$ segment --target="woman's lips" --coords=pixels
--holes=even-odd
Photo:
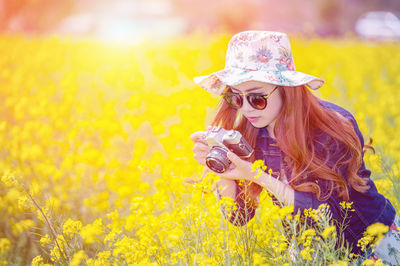
[[[254,122],[258,120],[260,118],[258,117],[247,117],[247,118],[250,122]]]

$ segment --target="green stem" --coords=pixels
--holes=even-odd
[[[49,226],[51,234],[52,234],[55,242],[59,250],[60,250],[61,258],[64,264],[67,265],[66,261],[66,257],[65,259],[64,256],[62,249],[61,249],[56,237],[57,235],[53,227],[47,218],[42,209],[32,196],[30,195],[28,191],[24,188],[25,193],[26,193],[31,200],[35,206],[40,212],[48,226]]]

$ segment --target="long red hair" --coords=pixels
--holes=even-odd
[[[296,87],[280,87],[283,103],[282,108],[275,123],[274,132],[279,147],[286,156],[285,160],[291,171],[290,186],[295,190],[315,193],[319,200],[327,200],[335,191],[345,200],[349,200],[349,185],[359,192],[365,192],[368,188],[366,179],[358,176],[357,172],[362,163],[362,149],[360,141],[350,120],[341,119],[337,113],[325,108],[318,102],[318,98],[303,85]],[[222,100],[218,111],[211,125],[218,125],[227,129],[234,129],[240,132],[254,149],[258,131],[244,116],[238,115],[237,110],[230,107],[226,102]],[[333,141],[345,148],[342,157],[333,165],[328,166],[326,158],[322,158],[316,153],[312,135],[315,130],[319,130],[329,135]],[[243,195],[254,209],[258,206],[259,196],[263,188],[256,183],[242,182],[236,181]],[[338,169],[339,165],[348,165],[347,180],[340,173]],[[318,179],[327,181],[328,187],[321,188],[318,183]],[[247,160],[254,162],[254,155]]]

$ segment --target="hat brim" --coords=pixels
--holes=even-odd
[[[226,85],[233,86],[248,81],[257,81],[283,86],[296,86],[305,85],[314,90],[319,89],[324,84],[324,80],[301,72],[288,70],[286,71],[269,71],[247,70],[231,68],[230,69],[226,69],[204,76],[199,76],[194,78],[194,82],[202,87],[209,92],[217,95],[221,95],[225,89]]]

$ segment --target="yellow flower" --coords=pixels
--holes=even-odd
[[[364,237],[359,240],[357,244],[361,249],[363,251],[367,249],[367,248],[375,245],[375,246],[379,245],[380,242],[383,238],[385,233],[388,231],[389,227],[381,223],[376,223],[371,225],[370,225],[364,233]]]
[[[350,264],[346,261],[340,261],[342,260],[338,261],[337,263],[329,264],[329,266],[346,266]]]
[[[381,259],[379,259],[376,261],[375,261],[371,259],[368,259],[364,261],[363,260],[362,265],[369,266],[382,266],[384,265]]]
[[[82,227],[82,223],[79,221],[73,221],[72,219],[68,218],[67,221],[64,222],[63,227],[63,231],[64,235],[65,235],[71,238],[73,235],[78,234],[80,230]]]
[[[9,239],[5,238],[0,238],[0,255],[6,252],[10,249],[11,243],[11,241]]]
[[[107,266],[112,265],[110,262],[109,258],[111,257],[111,252],[109,251],[104,251],[97,253],[96,258],[95,260],[91,259],[89,259],[86,261],[86,265],[99,266]]]
[[[268,167],[264,165],[264,161],[262,160],[257,160],[253,162],[252,167],[252,172],[256,172],[257,173],[254,177],[254,179],[258,179],[261,175],[267,168]]]
[[[17,179],[14,177],[14,173],[12,171],[8,170],[6,170],[1,177],[1,181],[7,188],[15,186],[19,184]]]
[[[300,253],[301,257],[305,260],[312,261],[313,259],[312,253],[314,252],[314,249],[313,249],[309,247],[305,247],[304,249],[300,251]]]
[[[265,260],[262,255],[263,254],[258,253],[254,253],[253,256],[253,261],[254,265],[265,265]]]
[[[366,234],[374,236],[381,236],[388,231],[389,227],[381,223],[376,223],[369,226],[368,227],[366,231]]]
[[[286,217],[291,217],[291,213],[292,214],[294,210],[294,206],[292,205],[287,205],[289,206],[284,206],[284,207],[279,209],[280,220],[281,218],[282,220]]]
[[[52,243],[52,241],[47,233],[45,236],[41,237],[40,242],[40,243],[42,247],[46,247],[48,244]]]
[[[43,258],[39,255],[37,256],[32,259],[31,266],[51,266],[51,264],[44,263]]]
[[[279,209],[262,191],[260,205],[253,220],[241,228],[231,224],[221,215],[219,207],[226,207],[228,212],[237,207],[231,198],[217,203],[214,196],[209,191],[215,181],[211,175],[195,186],[187,186],[181,181],[188,177],[200,177],[203,167],[193,157],[190,133],[201,130],[212,120],[219,100],[193,83],[192,76],[207,74],[224,63],[226,46],[231,36],[227,34],[205,37],[197,34],[157,44],[147,43],[130,46],[105,44],[88,40],[70,41],[64,38],[50,38],[1,37],[0,47],[5,52],[0,61],[0,90],[3,99],[0,123],[1,156],[0,161],[0,207],[4,229],[10,228],[13,238],[0,244],[7,254],[0,258],[0,265],[8,263],[4,260],[11,250],[22,250],[17,256],[24,256],[23,232],[37,226],[45,235],[47,229],[42,217],[28,217],[32,207],[21,187],[22,183],[37,200],[41,208],[58,233],[59,251],[54,240],[47,235],[31,248],[38,250],[45,246],[54,264],[66,264],[60,259],[63,254],[69,263],[84,264],[84,252],[93,256],[85,262],[89,265],[149,265],[177,263],[212,265],[225,260],[233,264],[252,264],[245,254],[254,253],[254,264],[287,264],[288,242],[285,238],[283,225],[293,226],[303,222],[299,215],[292,216],[289,208]],[[365,137],[372,137],[377,146],[382,148],[382,154],[365,153],[365,163],[379,179],[374,181],[377,187],[397,208],[399,204],[393,189],[398,185],[400,173],[400,140],[397,136],[400,129],[400,115],[398,106],[400,77],[398,63],[398,44],[380,43],[372,46],[349,40],[332,42],[316,40],[294,40],[298,69],[315,69],[323,74],[327,87],[319,92],[321,98],[334,99],[340,105],[349,107],[355,114],[360,129]],[[297,263],[309,263],[310,258],[315,256],[320,237],[335,238],[335,231],[327,219],[328,208],[322,205],[319,210],[305,210],[305,215],[326,230],[320,235],[300,228],[304,234],[292,240],[306,249],[296,255]],[[385,230],[371,227],[359,245],[368,249]],[[251,167],[256,178],[268,170],[261,160]],[[340,206],[344,211],[354,212],[351,202],[343,202]],[[307,56],[310,50],[325,54],[324,58]],[[264,253],[246,248],[259,247],[268,243]],[[32,261],[32,265],[45,264],[39,255]],[[354,63],[363,57],[363,63],[354,68]],[[331,263],[345,264],[332,257]],[[109,217],[105,220],[93,221],[99,217]],[[330,67],[339,63],[341,68]],[[81,248],[81,252],[70,254]]]
[[[381,223],[376,223],[371,225],[367,228],[367,229],[365,233],[368,236],[375,237],[374,243],[375,245],[379,245],[380,242],[383,238],[385,233],[388,231],[389,227]]]
[[[84,239],[84,243],[89,244],[96,242],[100,240],[100,236],[102,235],[104,231],[103,230],[102,219],[100,218],[98,219],[97,219],[91,224],[86,225],[82,227],[79,233],[82,237]]]
[[[352,209],[353,202],[349,202],[343,201],[339,203],[343,210],[353,211],[353,212],[356,210]]]
[[[234,199],[230,197],[221,197],[221,199],[218,203],[223,209],[224,211],[228,212],[235,211],[237,207]]]
[[[73,256],[71,260],[69,265],[73,266],[77,266],[81,265],[81,261],[86,259],[87,257],[87,256],[83,250],[79,250],[81,251],[76,252]]]
[[[255,160],[252,165],[252,170],[253,172],[258,170],[260,169],[264,171],[267,169],[267,166],[264,165],[264,161],[262,160]]]
[[[336,228],[333,224],[333,226],[328,226],[330,227],[325,228],[321,236],[325,239],[330,237],[331,233],[336,233]],[[333,237],[333,234],[332,235]]]
[[[34,221],[30,219],[26,219],[18,222],[12,225],[12,232],[16,235],[20,234],[25,231],[31,228],[35,225]]]
[[[41,189],[41,186],[38,184],[40,183],[34,182],[33,181],[29,188],[29,194],[33,197],[39,193]]]

